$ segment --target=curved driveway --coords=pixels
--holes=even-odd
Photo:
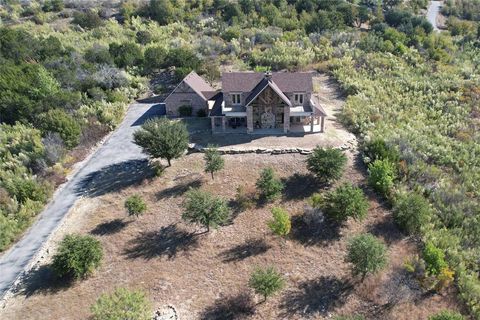
[[[0,257],[0,299],[5,294],[18,277],[22,275],[51,233],[55,230],[76,200],[83,196],[96,196],[136,182],[148,173],[146,156],[142,154],[140,148],[133,143],[132,134],[147,118],[164,113],[164,109],[158,104],[146,103],[135,103],[130,106],[124,120],[114,133],[107,140],[60,189],[56,191],[50,202],[35,222],[17,243],[13,246]]]
[[[430,1],[426,16],[427,20],[431,23],[435,32],[439,32],[440,30],[437,23],[437,18],[440,12],[440,10],[442,6],[442,1]]]

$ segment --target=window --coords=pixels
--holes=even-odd
[[[241,94],[237,93],[231,95],[232,97],[232,103],[236,105],[241,104]]]
[[[295,93],[294,96],[294,103],[296,104],[303,105],[304,99],[304,94],[302,93]]]

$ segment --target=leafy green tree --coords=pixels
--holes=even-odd
[[[429,274],[434,275],[439,275],[442,269],[449,267],[448,266],[445,260],[445,253],[441,249],[436,247],[433,243],[427,242],[423,250],[422,255],[426,265],[426,269]]]
[[[432,212],[431,208],[427,200],[423,196],[416,193],[416,192],[402,193],[395,201],[393,212],[394,219],[399,226],[409,234],[419,234],[424,226],[429,222]]]
[[[257,268],[251,275],[249,282],[249,286],[258,294],[262,295],[265,301],[270,296],[281,290],[285,285],[285,281],[281,275],[272,267],[270,267],[265,269]]]
[[[133,216],[131,215],[137,216],[137,217],[145,212],[147,208],[147,206],[145,202],[140,195],[132,195],[125,200],[124,206],[127,210],[129,216]]]
[[[115,63],[118,67],[123,68],[137,66],[141,65],[143,63],[144,59],[143,53],[141,47],[135,43],[131,42],[127,42],[122,44],[114,43],[110,43],[109,47],[109,51],[114,60]]]
[[[192,223],[199,224],[205,227],[207,232],[209,232],[211,227],[216,228],[227,220],[231,213],[227,203],[223,198],[214,197],[211,193],[198,189],[193,189],[188,191],[183,205],[184,207],[184,211],[181,217],[186,221]]]
[[[145,50],[145,57],[144,62],[145,72],[149,73],[153,71],[161,68],[165,64],[167,55],[167,51],[162,47],[160,46],[156,46],[154,47],[150,47]]]
[[[174,66],[178,68],[183,68],[188,69],[188,73],[192,70],[198,70],[201,66],[201,60],[197,56],[195,52],[187,47],[178,47],[180,48],[175,48],[169,51],[167,57],[167,66]]]
[[[363,280],[367,274],[374,274],[385,268],[387,263],[386,248],[383,243],[371,234],[365,233],[367,234],[361,234],[351,239],[348,245],[347,252],[348,250],[346,261],[352,264],[352,271],[354,275],[361,275],[363,282]]]
[[[311,155],[307,159],[307,167],[309,171],[316,175],[319,180],[323,183],[330,183],[338,179],[342,176],[343,171],[347,161],[347,158],[344,153],[340,150],[332,148],[326,148],[316,147]]]
[[[322,207],[326,215],[338,222],[346,221],[350,216],[357,220],[363,220],[367,214],[369,206],[368,200],[360,188],[349,183],[346,183],[341,185],[334,190],[327,193],[324,199]]]
[[[389,160],[385,159],[386,160],[376,160],[368,166],[368,170],[369,174],[368,178],[368,182],[371,187],[385,197],[389,196],[394,185],[394,181],[396,177],[396,168],[394,164]]]
[[[71,116],[64,111],[60,109],[51,109],[45,113],[41,114],[37,120],[40,127],[44,133],[51,132],[57,132],[60,136],[64,142],[66,147],[71,148],[75,147],[79,142],[81,132],[81,128],[77,121]]]
[[[169,120],[165,118],[158,118],[156,119],[147,120],[140,129],[134,132],[134,140],[136,144],[142,147],[143,151],[148,154],[153,158],[162,158],[167,160],[170,167],[172,160],[180,157],[188,147],[188,140],[189,136],[186,126],[183,122],[173,120]]]
[[[72,23],[78,25],[83,28],[86,29],[93,29],[99,27],[103,25],[103,22],[101,18],[98,14],[98,13],[93,10],[89,10],[85,12],[81,12],[77,11],[74,13],[74,17],[72,21]]]
[[[43,3],[42,10],[45,12],[58,12],[63,10],[64,8],[64,1],[62,0],[47,0]]]
[[[212,181],[214,178],[214,172],[221,171],[224,167],[224,160],[222,156],[219,151],[215,147],[209,146],[205,151],[204,155],[205,165],[205,172],[209,172],[211,173]]]
[[[151,18],[156,21],[161,25],[166,25],[175,21],[175,8],[170,0],[150,0],[149,10],[148,11]]]
[[[444,310],[442,311],[429,317],[428,320],[465,320],[465,316],[464,318],[460,313],[448,310]]]
[[[91,312],[92,310],[94,320],[147,320],[151,319],[151,306],[145,295],[145,293],[139,290],[130,290],[123,288],[117,288],[112,294],[102,294],[91,307]]]
[[[256,187],[260,192],[262,197],[264,197],[267,201],[271,201],[279,197],[281,193],[284,188],[284,186],[280,179],[276,177],[274,170],[271,168],[266,168],[262,170],[259,178],[256,183]]]
[[[368,162],[373,162],[376,160],[388,160],[393,163],[397,163],[400,158],[399,152],[394,148],[390,146],[381,138],[376,138],[364,144],[363,147],[364,156],[368,158]]]
[[[290,233],[291,229],[291,220],[289,214],[284,209],[276,207],[275,207],[271,210],[273,217],[273,219],[268,222],[268,225],[272,232],[276,235],[280,236],[285,237]]]
[[[52,266],[56,274],[60,277],[70,276],[76,278],[84,278],[93,272],[100,264],[103,257],[103,251],[100,242],[93,237],[73,234],[73,235],[66,235],[60,244],[57,252],[54,256]]]

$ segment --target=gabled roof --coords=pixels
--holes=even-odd
[[[316,115],[326,117],[327,115],[327,114],[323,107],[321,105],[318,96],[312,96],[311,99],[311,105],[312,103],[314,115]]]
[[[313,72],[276,72],[271,74],[271,79],[283,93],[304,92],[313,92],[313,84],[312,82]],[[265,76],[265,74],[260,72],[227,72],[222,74],[222,88],[223,92],[251,92],[255,87]]]
[[[245,102],[245,106],[247,106],[262,92],[268,87],[269,87],[276,92],[279,97],[289,106],[293,106],[292,105],[290,101],[275,83],[273,80],[267,78],[263,78],[253,89],[247,98]]]
[[[219,92],[214,96],[209,99],[215,101],[211,110],[210,111],[209,116],[222,116],[222,109],[223,97],[223,93]]]
[[[177,89],[181,83],[185,83],[203,99],[207,100],[212,97],[215,93],[215,89],[214,89],[201,77],[194,71],[191,71],[180,83],[172,92],[169,96],[175,93]],[[165,100],[169,98],[167,97]]]

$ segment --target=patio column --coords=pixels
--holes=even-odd
[[[252,133],[253,131],[253,107],[249,105],[246,109],[247,117],[247,133]]]
[[[310,132],[313,133],[314,129],[314,118],[313,113],[310,117]]]
[[[224,115],[222,118],[222,131],[225,132],[226,128],[226,118]]]
[[[283,127],[284,133],[288,133],[290,130],[290,108],[289,106],[285,106],[284,109],[284,123]]]
[[[212,132],[214,132],[215,126],[215,117],[210,117],[211,121],[211,128]]]
[[[321,132],[324,132],[325,128],[325,117],[323,116],[321,116]]]

